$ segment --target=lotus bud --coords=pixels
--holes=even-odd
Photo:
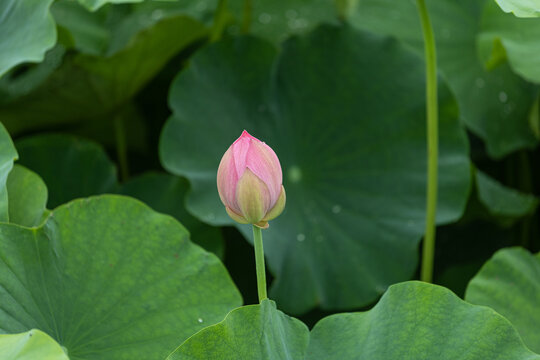
[[[276,218],[283,211],[286,199],[285,192],[282,182],[282,172],[279,160],[275,153],[269,146],[252,136],[245,129],[240,137],[230,146],[221,159],[217,174],[217,186],[220,198],[226,208],[227,212],[232,219],[242,224],[253,224],[261,228],[267,228],[269,220]]]

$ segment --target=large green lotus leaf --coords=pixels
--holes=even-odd
[[[2,0],[0,3],[0,34],[2,34],[0,41],[0,77],[11,68],[23,62],[37,62],[43,60],[44,55],[47,50],[53,47],[56,41],[56,30],[54,21],[49,11],[50,6],[53,0]]]
[[[16,146],[20,156],[20,163],[40,175],[45,183],[49,191],[48,207],[52,208],[76,198],[101,194],[114,191],[117,184],[116,168],[100,145],[91,141],[67,135],[55,134],[46,134],[24,138],[16,142]]]
[[[201,360],[212,359],[216,360],[235,359],[249,360],[254,359],[304,359],[309,340],[309,329],[301,321],[286,315],[277,309],[273,301],[266,299],[259,305],[251,305],[238,308],[230,312],[222,322],[204,329],[191,337],[169,356],[166,360]]]
[[[227,40],[205,48],[193,58],[190,67],[179,75],[172,85],[169,102],[175,114],[164,127],[160,147],[162,163],[170,172],[188,177],[192,187],[187,199],[187,209],[204,221],[214,224],[232,224],[220,202],[216,187],[216,171],[222,155],[244,128],[274,148],[282,164],[287,200],[286,211],[271,223],[269,230],[264,232],[266,253],[276,279],[272,286],[272,297],[287,311],[298,313],[317,305],[328,309],[349,308],[368,304],[377,298],[390,284],[410,278],[416,268],[418,243],[424,228],[426,154],[425,147],[424,67],[420,59],[400,46],[396,41],[360,32],[348,27],[323,26],[307,36],[293,38],[285,43],[283,53],[276,57],[276,51],[269,43],[250,37]],[[439,223],[448,223],[460,217],[468,194],[470,173],[466,141],[457,119],[457,108],[447,91],[441,89],[441,134]],[[251,238],[250,226],[238,226],[247,238]]]
[[[12,141],[10,136],[1,122],[0,123],[0,221],[5,222],[9,220],[8,197],[6,186],[7,179],[10,172],[12,170],[14,161],[18,159],[18,154]]]
[[[183,224],[191,234],[191,240],[219,256],[223,258],[224,246],[223,239],[219,228],[204,224],[188,213],[184,205],[186,193],[189,189],[189,185],[186,179],[167,174],[155,173],[151,172],[133,178],[122,184],[119,190],[119,193],[134,197],[144,202],[155,210],[173,216]]]
[[[479,35],[479,49],[484,51],[483,57],[489,59],[486,53],[493,52],[493,47],[496,42],[500,41],[504,48],[506,57],[513,70],[527,80],[538,83],[540,83],[540,19],[536,18],[532,19],[528,19],[518,18],[510,14],[504,13],[493,1],[489,1],[486,5],[483,13],[481,25],[481,32]]]
[[[19,165],[15,165],[8,176],[7,183],[8,200],[9,218],[9,222],[29,227],[38,225],[45,212],[48,194],[46,185],[40,177],[35,173]]]
[[[490,71],[486,70],[478,56],[477,37],[480,31],[481,13],[486,0],[428,0],[427,4],[434,28],[437,46],[438,64],[441,72],[457,99],[460,109],[460,116],[469,129],[485,141],[489,155],[496,157],[501,157],[518,149],[533,147],[538,143],[528,122],[529,111],[535,99],[536,87],[528,83],[513,73],[508,64],[504,63]],[[420,22],[414,1],[374,0],[358,0],[356,8],[349,19],[354,26],[379,33],[393,36],[423,56],[423,43]]]
[[[250,33],[265,38],[278,44],[291,34],[304,33],[310,31],[320,23],[337,23],[338,14],[333,0],[261,0],[252,2],[250,29]],[[232,12],[236,15],[238,27],[242,25],[245,0],[233,0],[228,3]]]
[[[472,279],[467,288],[465,299],[471,303],[489,306],[512,322],[519,332],[526,345],[534,351],[540,352],[540,314],[539,310],[540,298],[540,254],[533,255],[523,248],[507,248],[499,251],[486,263],[476,276]]]
[[[44,83],[32,92],[0,108],[0,119],[12,135],[33,129],[41,129],[55,125],[78,124],[89,119],[95,122],[111,122],[119,107],[123,106],[176,54],[182,49],[205,36],[206,30],[202,23],[186,16],[175,16],[159,21],[156,25],[139,32],[123,49],[110,56],[97,56],[72,53],[64,57],[64,62]]]
[[[313,359],[361,359],[384,360],[390,359],[431,360],[451,360],[455,359],[472,360],[540,359],[540,355],[534,354],[525,347],[516,330],[507,320],[489,308],[467,304],[446,288],[418,282],[411,282],[392,286],[373,309],[365,313],[337,314],[322,320],[312,329],[308,358]]]
[[[288,317],[276,309],[273,302],[266,300],[260,305],[247,306],[234,310],[220,323],[204,329],[184,342],[167,360],[174,360],[234,359],[347,360],[359,359],[380,360],[396,359],[407,360],[483,360],[487,359],[500,360],[538,360],[540,356],[533,353],[526,348],[516,331],[507,320],[489,308],[467,304],[445,288],[420,282],[409,282],[391,286],[376,306],[368,312],[338,314],[324,318],[313,329],[309,337],[306,327],[297,320]]]
[[[537,0],[496,0],[500,7],[506,12],[512,12],[515,16],[522,17],[540,17],[540,2]]]
[[[10,224],[0,224],[0,332],[15,333],[35,328],[46,332],[64,347],[72,359],[162,359],[180,343],[201,328],[221,320],[229,310],[241,304],[241,298],[224,267],[216,257],[190,242],[186,229],[170,216],[158,214],[137,200],[122,196],[106,195],[73,201],[54,210],[43,226],[30,229]]]
[[[489,213],[493,216],[510,220],[533,214],[538,206],[538,200],[534,195],[522,193],[514,189],[505,186],[477,169],[476,174],[476,180],[478,197],[481,203],[485,206]]]
[[[59,344],[54,341],[49,335],[39,330],[34,329],[23,333],[17,334],[0,335],[0,352],[3,360],[70,360]]]

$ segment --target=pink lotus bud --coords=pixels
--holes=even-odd
[[[278,157],[269,146],[252,136],[245,129],[240,137],[232,144],[222,157],[217,174],[217,184],[219,195],[230,217],[237,222],[247,224],[254,224],[259,227],[268,228],[268,222],[281,214],[285,205],[285,192],[282,182],[282,172]]]

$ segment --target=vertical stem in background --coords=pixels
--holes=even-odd
[[[349,0],[334,0],[335,5],[337,10],[337,14],[340,21],[345,21],[347,18],[348,11],[349,5]]]
[[[221,39],[224,30],[226,25],[227,19],[227,0],[219,0],[216,10],[214,14],[214,19],[210,35],[210,42],[215,42]]]
[[[120,176],[122,181],[126,181],[129,176],[129,171],[127,157],[127,144],[126,139],[124,118],[123,114],[117,114],[114,119],[114,123],[116,143],[117,156],[119,164],[120,170]]]
[[[253,226],[254,245],[256,265],[257,283],[259,302],[267,298],[266,279],[265,269],[264,254],[262,235],[262,229],[254,225]]]
[[[532,175],[530,163],[528,154],[526,150],[522,150],[519,154],[519,165],[520,169],[519,174],[519,180],[518,189],[524,193],[529,194],[533,192],[532,179]],[[521,226],[521,239],[520,243],[524,248],[529,249],[530,245],[531,231],[530,231],[532,223],[532,217],[533,216],[529,215],[522,219]]]
[[[427,282],[432,282],[435,244],[435,228],[437,200],[438,156],[438,108],[437,85],[437,73],[435,41],[432,27],[426,5],[424,0],[417,0],[417,6],[421,21],[424,40],[425,57],[426,67],[426,103],[427,125],[427,181],[426,220],[425,235],[423,245],[423,251],[421,273],[421,280]]]
[[[243,14],[241,30],[242,33],[249,33],[252,20],[252,16],[253,10],[252,0],[244,0]]]

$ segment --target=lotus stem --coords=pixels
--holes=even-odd
[[[427,126],[427,170],[426,211],[425,234],[423,245],[423,251],[421,271],[421,280],[427,282],[432,282],[433,277],[434,255],[435,248],[437,195],[438,161],[438,112],[437,79],[436,50],[433,30],[426,5],[424,0],[417,0],[417,6],[421,21],[424,41],[425,58],[426,68],[426,104]]]
[[[259,302],[261,302],[267,298],[266,278],[265,267],[264,252],[262,234],[262,229],[253,224],[253,228],[254,244],[256,265],[257,283]]]

